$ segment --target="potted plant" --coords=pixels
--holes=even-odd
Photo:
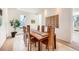
[[[20,26],[20,23],[18,19],[13,20],[15,19],[11,20],[10,21],[11,26],[15,29],[13,30],[15,31],[11,32],[12,37],[15,37],[15,35],[17,32],[16,33],[16,28]]]

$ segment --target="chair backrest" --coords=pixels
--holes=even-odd
[[[24,38],[24,43],[26,48],[28,45],[28,44],[27,41],[28,43],[27,38],[27,33],[26,28],[27,27],[23,26]]]
[[[23,31],[25,34],[26,30],[26,27],[24,25],[23,27]]]
[[[54,40],[55,28],[51,26],[48,26],[48,50],[50,51],[54,50]]]
[[[30,25],[27,25],[27,31],[28,41],[27,39],[28,43],[28,51],[30,51],[30,38],[31,40],[30,35]]]
[[[40,31],[40,25],[38,25],[37,28],[38,31]]]
[[[45,28],[45,26],[43,24],[41,27],[41,31],[44,32]]]
[[[30,25],[27,25],[27,32],[30,33]]]

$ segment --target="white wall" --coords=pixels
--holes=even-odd
[[[71,34],[72,30],[71,32],[72,26],[72,9],[68,8],[63,8],[60,10],[59,17],[59,29],[56,29],[57,38],[60,39],[65,40],[63,41],[71,42]]]
[[[47,12],[47,16],[51,16],[54,15],[59,14],[59,28],[56,28],[56,34],[57,38],[65,41],[70,42],[71,40],[71,29],[72,23],[71,25],[72,19],[72,9],[68,8],[62,8],[58,9],[48,9]]]
[[[0,48],[2,46],[6,39],[6,28],[7,16],[7,9],[6,8],[4,9],[3,7],[2,12],[3,12],[2,15],[2,26],[0,28]]]

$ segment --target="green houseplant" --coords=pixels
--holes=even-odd
[[[14,29],[13,33],[12,31],[11,33],[12,37],[15,37],[15,35],[17,32],[16,31],[16,27],[17,29],[20,25],[20,23],[18,19],[13,20],[15,19],[11,20],[10,19],[10,24]]]

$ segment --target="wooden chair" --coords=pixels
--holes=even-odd
[[[41,31],[44,32],[45,28],[43,24],[41,27]]]
[[[54,32],[55,32],[55,30],[52,26],[48,26],[48,38],[47,38],[43,41],[41,42],[46,45],[46,48],[50,51],[56,49],[56,36]]]
[[[41,42],[46,45],[46,50],[48,47],[48,38],[49,37],[45,38],[46,39]],[[47,29],[47,33],[49,33],[48,30],[49,30],[49,26]]]
[[[54,41],[55,29],[53,26],[49,26],[48,29],[49,29],[48,32],[48,50],[50,51],[54,50]]]
[[[27,25],[27,30],[28,34],[27,32],[28,36],[28,46],[29,48],[27,49],[31,51],[32,50],[31,47],[32,49],[32,44],[35,44],[35,48],[36,47],[36,43],[37,41],[34,37],[30,35],[30,25]]]
[[[37,28],[38,31],[40,31],[40,25],[38,25]]]
[[[23,26],[24,38],[24,42],[26,47],[27,45],[27,37],[26,32],[26,28],[27,27]]]

